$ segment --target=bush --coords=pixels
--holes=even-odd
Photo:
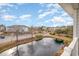
[[[68,33],[65,37],[73,38],[72,37],[74,36],[72,35],[68,35]]]
[[[63,43],[64,43],[62,39],[59,39],[55,38],[55,42],[60,44]]]
[[[38,41],[44,38],[43,37],[42,35],[36,35],[36,39],[38,40],[35,41]]]
[[[64,41],[64,45],[67,46],[71,43],[71,40],[65,39]]]
[[[48,33],[51,35],[55,35],[55,33],[50,33],[52,32]]]

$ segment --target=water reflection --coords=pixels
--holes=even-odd
[[[43,38],[42,40],[38,41],[34,41],[30,43],[22,45],[19,46],[19,55],[24,56],[52,56],[55,52],[56,54],[57,50],[64,44],[56,44],[53,39],[54,38]],[[16,52],[12,55],[17,55],[17,52]]]

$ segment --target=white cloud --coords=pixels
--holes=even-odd
[[[73,25],[73,22],[67,22],[66,25]]]
[[[55,3],[41,3],[40,5],[44,7],[50,8],[53,7],[57,9],[61,8],[61,6],[59,4]]]
[[[55,17],[52,19],[49,20],[56,23],[65,22],[65,20],[61,17]]]
[[[55,6],[56,8],[49,8],[54,5],[57,5],[55,4],[46,4],[46,5],[48,8],[44,10],[39,10],[39,12],[44,11],[38,15],[38,18],[41,19],[47,16],[48,15],[52,14],[53,16],[54,14],[59,12],[58,9],[57,9],[58,7],[59,9],[58,4],[57,7]],[[43,4],[42,3],[42,5],[43,5]]]
[[[29,19],[30,17],[31,19],[31,15],[29,14],[19,16],[6,14],[7,15],[1,15],[1,18],[6,21],[11,21],[17,19],[16,21],[25,20]]]
[[[0,3],[0,6],[4,6],[8,5],[8,3]]]
[[[47,3],[39,3],[41,7],[44,7],[46,4]]]
[[[48,23],[49,22],[58,23],[62,23],[65,22],[63,23],[67,22],[61,17],[54,17],[54,18],[46,20],[45,22]],[[55,25],[56,25],[56,24],[55,23]]]
[[[51,20],[47,20],[45,22],[47,23]]]
[[[47,4],[48,9],[49,8],[53,6],[52,2],[51,4]]]
[[[22,20],[26,20],[30,18],[31,18],[32,15],[28,14],[24,15],[22,15],[18,17]]]
[[[53,6],[54,8],[59,9],[62,7],[58,4],[55,4],[54,2]]]
[[[69,16],[66,12],[62,12],[61,16],[64,17]]]
[[[42,22],[37,22],[35,26],[44,26],[44,23]]]
[[[8,14],[8,11],[12,10],[9,7],[12,7],[12,8],[17,8],[17,6],[15,4],[12,3],[0,3],[0,14],[4,15],[3,14]],[[3,7],[7,7],[7,8],[3,8]],[[8,7],[7,7],[8,6]]]
[[[37,12],[40,13],[44,11],[41,9]]]
[[[0,9],[0,13],[6,13],[7,10],[3,9],[1,11]]]
[[[10,3],[0,3],[0,5],[1,7],[6,6],[13,7],[14,5]]]
[[[3,19],[7,21],[11,21],[16,18],[16,16],[10,15],[3,15],[2,18]]]
[[[39,14],[38,17],[40,19],[46,17],[48,15],[53,14],[58,11],[54,9],[47,9],[49,10],[42,12],[44,13]]]
[[[23,5],[25,3],[17,3],[17,5]]]
[[[9,6],[10,7],[17,9],[17,6],[15,4],[11,3],[0,3],[0,10],[4,9],[3,8],[3,7],[7,7],[6,10],[10,10]]]
[[[0,11],[0,16],[4,15],[2,14],[7,14],[7,13],[5,9],[1,10]]]
[[[48,11],[50,12],[45,12],[39,15],[38,17],[39,19],[44,17],[50,14],[52,12]]]

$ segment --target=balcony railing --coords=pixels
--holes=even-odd
[[[64,48],[64,51],[61,56],[74,56],[72,55],[77,56],[78,54],[78,50],[77,52],[78,44],[78,38],[74,38],[70,45],[69,46]]]

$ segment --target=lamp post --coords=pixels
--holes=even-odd
[[[16,39],[17,47],[16,45],[17,49],[17,56],[19,56],[18,44],[18,37],[19,29],[17,29],[16,32]]]

